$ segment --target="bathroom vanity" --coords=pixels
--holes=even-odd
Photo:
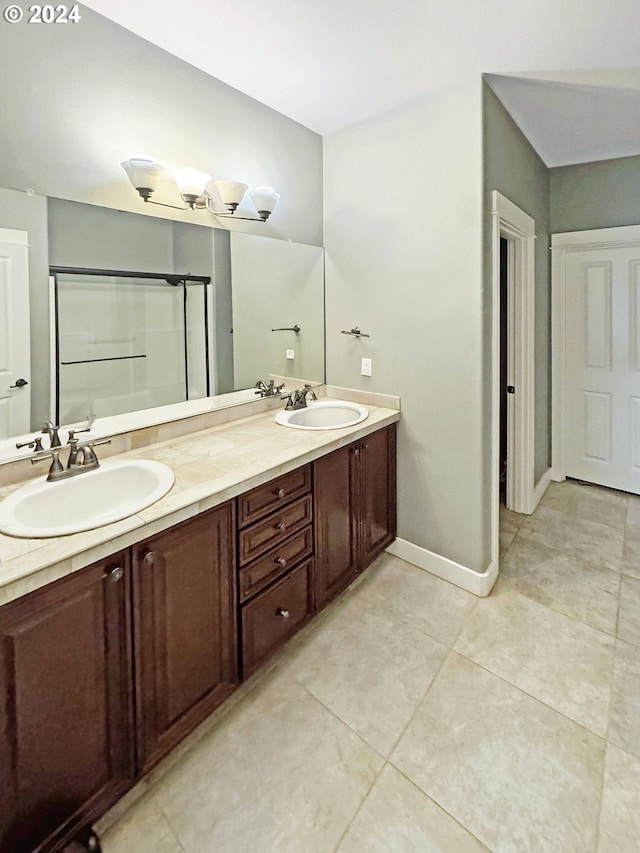
[[[355,428],[300,435],[273,424],[272,415],[248,419],[254,455],[259,457],[262,440],[272,455],[243,478],[223,474],[206,482],[208,465],[202,464],[202,481],[163,498],[135,529],[100,543],[103,554],[112,541],[114,551],[6,603],[0,609],[0,843],[2,853],[60,850],[78,829],[95,821],[261,666],[284,643],[348,585],[395,537],[396,492],[395,424],[399,413],[371,406],[369,419]],[[199,448],[227,440],[224,427],[198,434]],[[223,452],[216,457],[221,471],[225,457]],[[86,551],[87,561],[96,553],[95,547]]]

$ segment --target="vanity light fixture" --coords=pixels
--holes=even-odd
[[[155,201],[151,197],[158,185],[160,178],[165,171],[163,167],[150,158],[134,157],[121,163],[131,183],[145,202],[180,210],[193,209],[206,209],[215,216],[255,221],[266,221],[275,208],[280,196],[275,190],[269,187],[259,187],[249,193],[259,217],[237,215],[236,211],[249,188],[245,183],[228,180],[219,180],[214,182],[221,199],[227,210],[222,212],[214,209],[211,195],[206,188],[211,178],[209,174],[190,168],[174,170],[172,173],[185,206],[179,206]]]

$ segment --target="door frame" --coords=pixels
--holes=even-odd
[[[552,328],[552,480],[564,481],[566,477],[566,338],[565,334],[566,322],[566,262],[568,254],[577,251],[640,247],[640,225],[633,225],[554,234],[551,237],[552,263],[551,294]]]
[[[510,396],[507,418],[507,508],[519,513],[532,514],[537,502],[535,491],[534,474],[535,304],[535,220],[495,189],[492,193],[492,336],[492,503],[496,513],[499,501],[500,409],[500,237],[508,240],[508,335],[507,382],[515,386],[517,392]],[[493,529],[499,528],[497,517]]]

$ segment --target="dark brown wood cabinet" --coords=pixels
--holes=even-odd
[[[235,614],[236,610],[233,503],[228,503],[165,531],[133,547],[133,598],[138,772],[144,773],[166,754],[233,691],[238,681]]]
[[[391,425],[317,460],[314,464],[314,514],[316,571],[315,586],[316,606],[319,610],[340,592],[396,537],[396,452],[395,425]]]
[[[60,850],[78,831],[96,819],[236,689],[240,671],[246,678],[349,583],[392,541],[395,535],[395,428],[394,424],[290,472],[223,504],[0,608],[0,853],[47,853]]]
[[[130,570],[127,552],[100,562],[0,608],[0,850],[4,853],[26,853],[35,850],[56,849],[72,836],[76,828],[95,819],[130,786],[133,773],[131,675],[128,586]]]

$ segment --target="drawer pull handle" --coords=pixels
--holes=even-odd
[[[156,560],[156,556],[154,552],[147,552],[144,557],[142,561],[145,567],[154,567]]]
[[[124,574],[124,570],[120,567],[117,567],[108,572],[107,576],[112,583],[115,583],[121,580]]]
[[[274,562],[284,568],[287,564],[287,560],[286,559],[282,557],[277,557]]]
[[[278,498],[282,498],[285,497],[286,493],[285,489],[281,488],[275,490],[275,494]]]
[[[275,526],[275,529],[281,532],[286,530],[287,526],[285,522],[281,521],[282,522],[278,522]]]
[[[276,616],[280,616],[283,620],[287,620],[290,616],[290,612],[286,609],[282,608],[278,608],[276,611]]]

